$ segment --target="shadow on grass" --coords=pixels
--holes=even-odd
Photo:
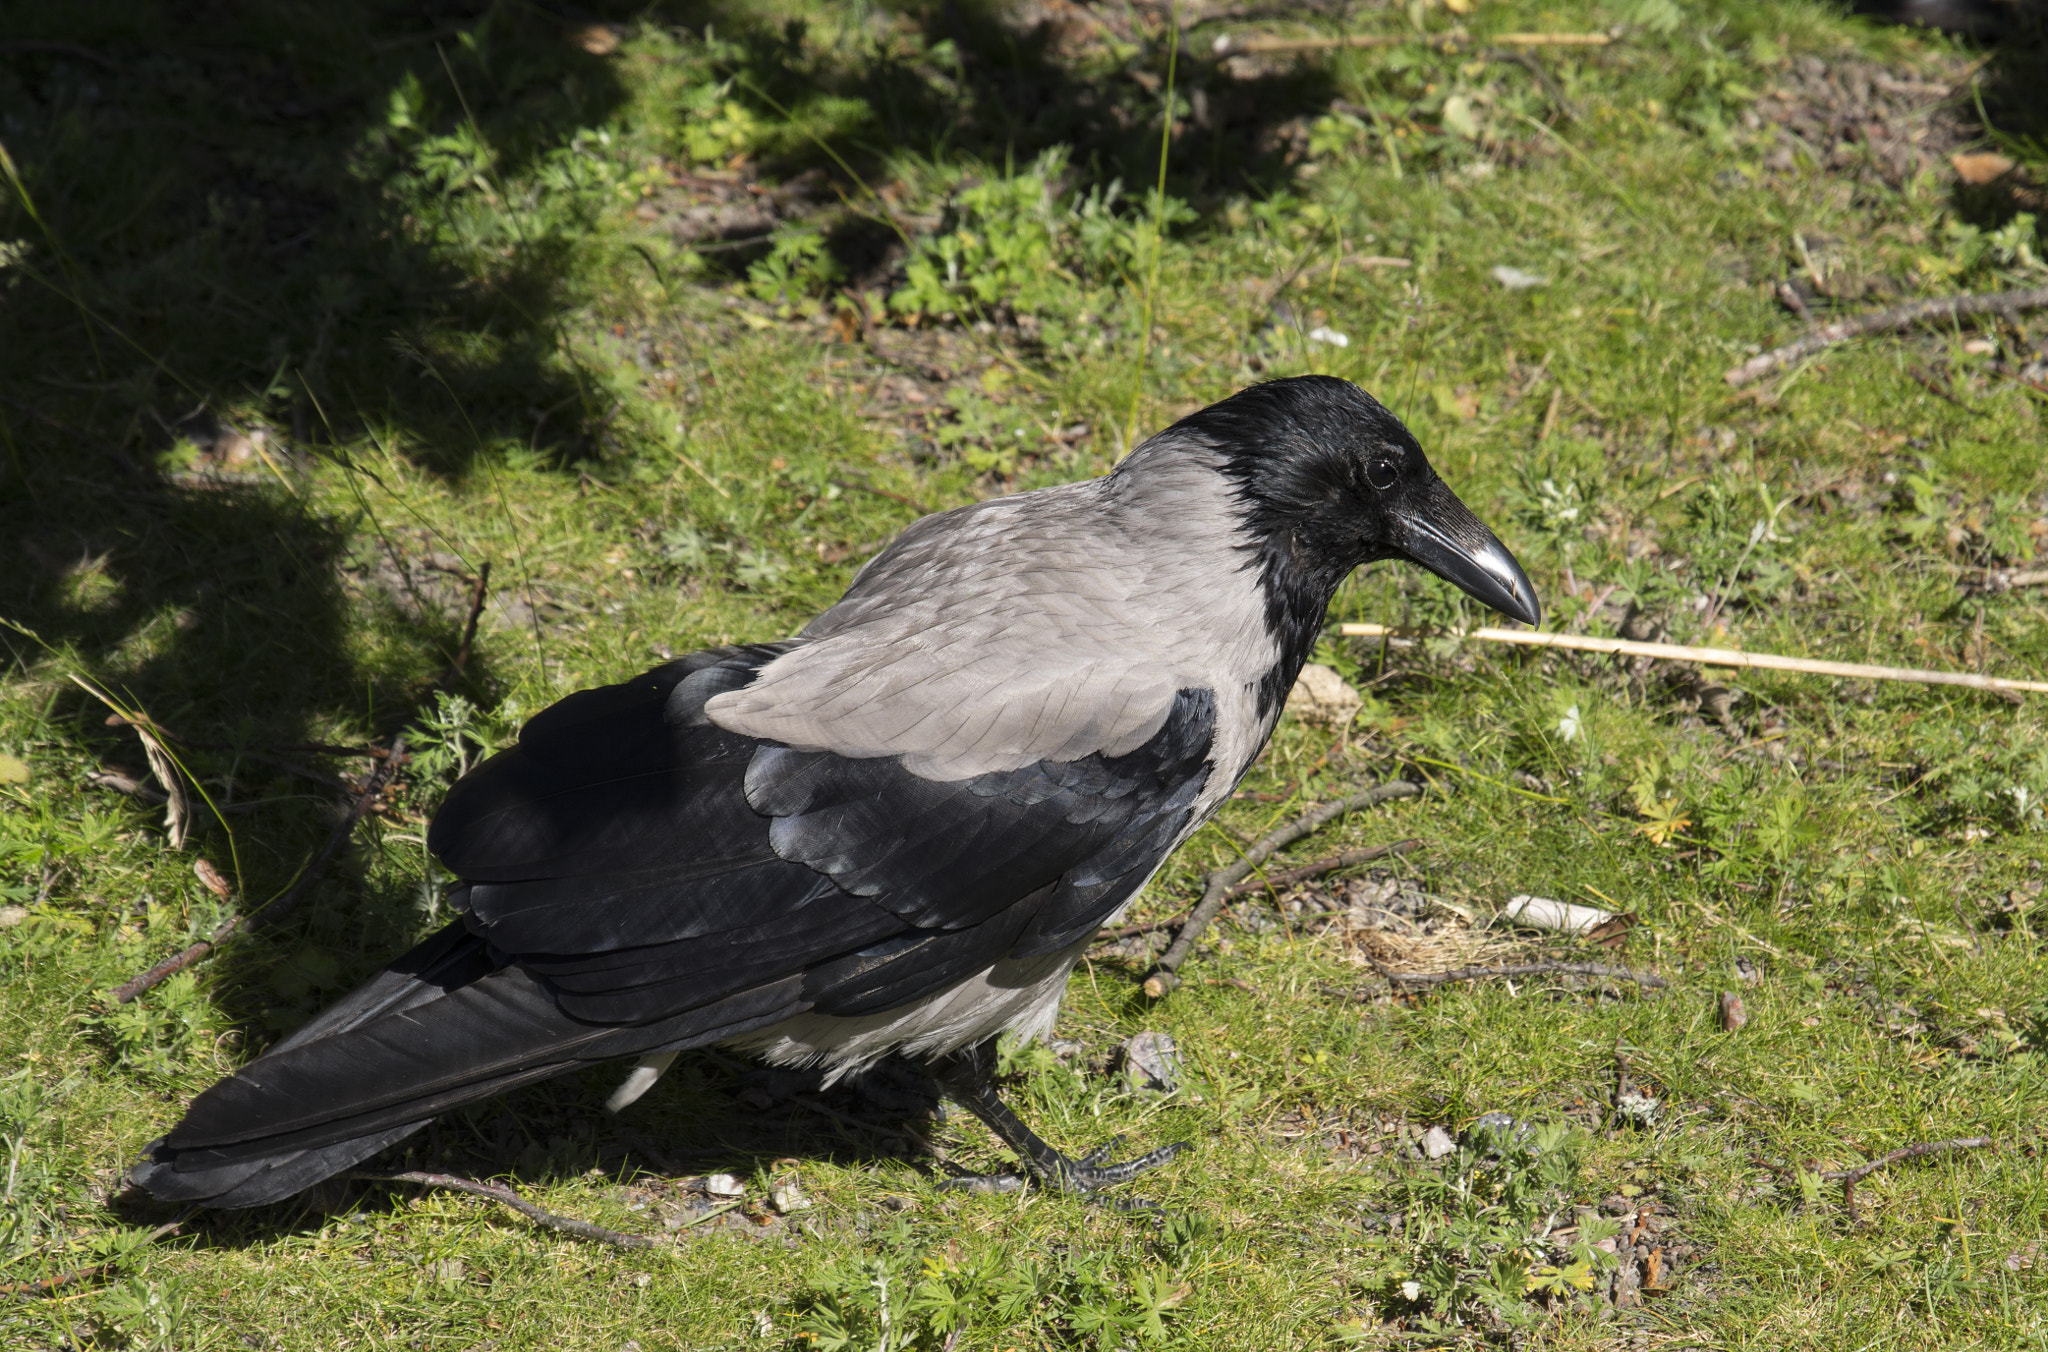
[[[887,149],[1023,160],[1059,143],[1092,175],[1149,184],[1157,156],[1164,38],[1137,24],[1136,42],[1078,59],[1072,33],[1048,22],[1019,31],[990,4],[905,7],[867,49],[821,56],[803,47],[801,29],[763,30],[743,6],[604,4],[557,13],[516,4],[209,5],[195,12],[146,0],[11,7],[0,52],[4,138],[32,211],[10,191],[0,210],[7,251],[0,319],[0,451],[0,612],[106,670],[152,714],[194,736],[301,740],[313,712],[403,716],[420,682],[448,657],[456,621],[394,626],[376,662],[352,656],[336,574],[351,528],[302,509],[286,481],[326,444],[372,431],[416,462],[457,477],[508,454],[565,466],[593,454],[610,408],[560,340],[575,241],[596,222],[542,190],[527,210],[442,221],[443,236],[483,221],[492,243],[432,237],[415,212],[442,193],[501,190],[591,129],[628,115],[632,94],[591,25],[644,23],[717,30],[737,55],[716,70],[792,106],[816,95],[857,101],[871,111],[835,140],[834,153],[873,169]],[[1269,192],[1286,173],[1271,129],[1329,100],[1321,74],[1230,81],[1184,43],[1176,76],[1183,100],[1169,187],[1197,199],[1228,189]],[[816,141],[790,132],[776,173],[828,158]],[[914,29],[920,57],[898,55],[887,36]],[[206,454],[181,468],[164,457],[180,440]]]
[[[569,469],[596,454],[611,405],[563,341],[580,240],[599,225],[594,197],[549,193],[545,172],[586,130],[675,110],[635,107],[614,40],[635,24],[718,30],[736,53],[714,74],[747,77],[764,114],[824,95],[869,109],[829,144],[789,134],[765,167],[776,175],[839,162],[875,170],[892,150],[1021,162],[1059,144],[1088,175],[1148,186],[1156,169],[1167,44],[1142,22],[1107,56],[1050,23],[1018,30],[991,4],[910,6],[885,17],[922,55],[899,54],[886,42],[820,57],[795,29],[764,28],[746,7],[588,0],[574,10],[447,0],[173,6],[157,0],[85,0],[55,7],[0,3],[0,136],[11,165],[0,199],[0,611],[173,730],[223,749],[194,752],[196,770],[269,793],[247,754],[293,745],[338,720],[387,734],[408,718],[457,645],[460,613],[369,616],[341,579],[363,526],[306,503],[310,466],[371,436],[422,467],[457,479],[509,458]],[[319,886],[301,918],[224,956],[213,998],[245,1028],[277,1033],[407,943],[417,899],[369,887],[343,871]],[[1275,128],[1325,106],[1331,94],[1318,70],[1234,80],[1185,42],[1174,62],[1181,99],[1168,190],[1196,201],[1275,190],[1288,172]],[[298,785],[299,800],[239,821],[239,851],[257,898],[281,887],[328,829],[334,811]],[[76,750],[141,771],[137,745],[96,703],[66,687],[49,704],[51,723]],[[460,191],[491,202],[528,180],[541,186],[492,215],[421,214]],[[8,665],[26,671],[47,651],[7,631]]]
[[[912,1173],[931,1181],[944,1173],[896,1124],[924,1135],[939,1103],[935,1085],[908,1063],[888,1063],[820,1092],[820,1072],[740,1068],[716,1052],[684,1053],[655,1090],[617,1117],[600,1107],[620,1078],[620,1068],[597,1068],[534,1085],[450,1113],[361,1167],[367,1172],[422,1170],[505,1182],[526,1196],[600,1171],[614,1182],[662,1187],[699,1175],[725,1171],[743,1180],[754,1204],[766,1202],[752,1181],[790,1159],[872,1169],[894,1186],[916,1188]],[[419,1190],[413,1185],[340,1178],[316,1186],[288,1201],[238,1212],[204,1212],[188,1228],[208,1243],[228,1247],[267,1243],[319,1224],[321,1216],[394,1209]],[[131,1192],[118,1198],[111,1209],[128,1224],[157,1225],[183,1210]]]

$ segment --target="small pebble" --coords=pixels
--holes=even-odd
[[[1655,1096],[1645,1094],[1635,1090],[1630,1090],[1618,1096],[1616,1103],[1617,1115],[1627,1122],[1639,1126],[1650,1126],[1656,1122],[1660,1108],[1660,1100]]]
[[[1146,1090],[1167,1094],[1177,1092],[1180,1086],[1181,1068],[1174,1039],[1168,1033],[1147,1031],[1136,1034],[1123,1045],[1124,1073],[1127,1085],[1134,1090]]]
[[[725,1198],[733,1198],[745,1195],[745,1186],[731,1173],[719,1173],[707,1176],[704,1180],[704,1189],[711,1196]]]
[[[1427,1158],[1433,1161],[1455,1152],[1457,1148],[1456,1142],[1442,1126],[1433,1126],[1422,1136],[1420,1144]]]

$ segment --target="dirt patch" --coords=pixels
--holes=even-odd
[[[1796,171],[1803,151],[1811,166],[1878,180],[1895,189],[1922,171],[1947,172],[1947,157],[1982,134],[1965,104],[1963,85],[1970,68],[1967,62],[1950,59],[1920,68],[1888,68],[1877,63],[1799,57],[1775,79],[1744,117],[1753,132],[1776,127],[1778,145],[1765,156],[1765,167],[1782,174]]]

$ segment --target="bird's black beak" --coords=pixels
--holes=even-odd
[[[1429,486],[1391,505],[1402,556],[1454,584],[1480,602],[1532,626],[1540,624],[1541,612],[1531,581],[1515,559],[1487,527],[1433,474]]]

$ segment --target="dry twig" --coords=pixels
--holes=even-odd
[[[1265,875],[1257,880],[1238,884],[1228,890],[1225,900],[1230,901],[1243,896],[1284,886],[1383,857],[1405,855],[1421,844],[1420,838],[1411,838],[1387,844],[1348,851],[1308,865]],[[1126,926],[1097,935],[1096,942],[1112,941],[1177,927],[1189,922],[1190,912],[1162,920]]]
[[[472,654],[481,614],[483,610],[491,572],[491,563],[484,560],[473,582],[471,600],[457,652],[438,682],[439,688],[450,689],[463,675]]]
[[[1845,1206],[1852,1223],[1858,1220],[1854,1194],[1857,1183],[1870,1174],[1902,1160],[1959,1150],[1996,1147],[1996,1140],[1988,1137],[1967,1137],[1919,1143],[1896,1150],[1860,1166],[1849,1169],[1824,1172],[1818,1176],[1825,1181],[1838,1181],[1843,1184]]]
[[[522,1198],[508,1186],[439,1173],[411,1171],[388,1174],[358,1171],[349,1173],[350,1178],[365,1181],[409,1183],[461,1192],[494,1201],[519,1213],[542,1227],[629,1249],[655,1248],[656,1240],[649,1236],[615,1231],[581,1220],[545,1211]]]
[[[1435,636],[1462,637],[1523,646],[1564,649],[1698,663],[1703,665],[1830,675],[1848,678],[1962,686],[1982,690],[2048,693],[2048,682],[2012,680],[1976,674],[1848,663],[1741,651],[1536,631],[1484,627],[1461,631],[1404,630],[1377,624],[1345,623],[1339,629],[1344,636],[1412,638]]]
[[[1556,974],[1596,977],[1630,981],[1647,988],[1661,988],[1669,985],[1667,980],[1655,974],[1597,964],[1556,961],[1540,961],[1526,964],[1468,968],[1432,973],[1407,973],[1394,971],[1376,963],[1382,974],[1392,983],[1415,986],[1430,986],[1466,981]]]
[[[1983,295],[1968,295],[1916,301],[1827,324],[1777,348],[1756,356],[1724,373],[1724,379],[1732,388],[1741,386],[1828,347],[1868,334],[1902,330],[1924,322],[1950,320],[1983,313],[2013,313],[2048,306],[2048,286]]]
[[[1177,970],[1228,898],[1232,888],[1243,881],[1271,854],[1347,813],[1393,799],[1418,797],[1422,787],[1408,781],[1392,781],[1316,808],[1258,840],[1237,863],[1209,874],[1202,900],[1190,914],[1173,942],[1142,983],[1147,996],[1159,999],[1180,985]]]
[[[1471,34],[1449,32],[1438,34],[1352,34],[1289,38],[1265,35],[1219,36],[1211,47],[1217,56],[1245,53],[1268,53],[1393,47],[1414,43],[1435,46],[1454,46],[1479,41],[1510,47],[1596,47],[1610,45],[1615,39],[1607,33],[1504,33],[1476,38]]]

